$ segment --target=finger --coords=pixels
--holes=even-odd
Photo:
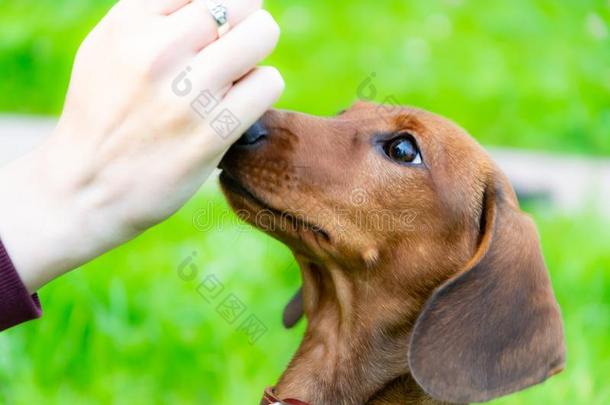
[[[217,24],[212,15],[206,6],[205,0],[194,0],[168,17],[168,23],[173,34],[176,37],[185,45],[195,52],[199,51],[214,41],[218,38]],[[235,27],[252,13],[262,7],[262,0],[227,0],[221,3],[226,7],[230,26]]]
[[[211,153],[224,153],[228,147],[275,103],[283,91],[284,87],[284,82],[279,72],[274,67],[259,67],[249,73],[229,90],[224,98],[209,116],[206,122],[210,130],[201,131],[207,135],[207,150]]]
[[[168,15],[178,10],[184,6],[190,3],[195,0],[123,0],[123,2],[131,3],[144,9],[156,14],[164,15]]]
[[[279,27],[271,15],[265,10],[258,10],[224,36],[200,52],[195,58],[192,64],[193,72],[193,81],[197,88],[207,87],[213,91],[231,84],[246,74],[259,62],[272,52],[276,45],[279,37]]]

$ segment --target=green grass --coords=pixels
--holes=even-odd
[[[303,326],[288,332],[280,326],[280,315],[284,304],[298,286],[298,273],[289,253],[284,247],[261,233],[241,224],[232,216],[213,183],[207,189],[172,219],[118,250],[103,257],[43,289],[41,295],[46,311],[43,319],[16,328],[0,335],[0,403],[175,403],[194,402],[214,404],[257,403],[263,387],[273,383],[283,370],[300,340]],[[568,349],[568,368],[545,384],[500,400],[498,404],[607,404],[610,400],[610,387],[606,384],[610,370],[610,280],[608,276],[610,228],[586,215],[575,218],[537,215],[545,254],[565,320]],[[216,311],[217,304],[229,293],[234,293],[269,329],[253,346],[234,324],[230,326]],[[206,302],[197,292],[197,284],[212,273],[224,283],[225,291],[212,303]],[[185,281],[178,274],[179,265],[194,252],[198,274],[195,281]],[[204,232],[193,226],[193,216],[210,228]],[[198,215],[202,209],[208,216]]]
[[[424,1],[390,0],[379,2],[360,0],[267,0],[268,5],[280,22],[283,34],[279,47],[269,61],[280,68],[287,82],[287,90],[279,106],[320,114],[333,114],[356,100],[358,85],[375,71],[376,101],[380,102],[391,96],[402,103],[424,107],[455,119],[485,143],[592,154],[610,154],[610,26],[610,8],[606,0],[540,0],[490,1],[438,0]],[[74,54],[81,40],[112,3],[108,0],[0,0],[0,110],[56,114],[60,112]]]
[[[41,290],[45,318],[0,334],[0,403],[172,403],[195,402],[208,404],[257,403],[263,388],[276,380],[299,342],[304,325],[287,332],[280,326],[280,310],[298,286],[297,270],[287,250],[277,242],[236,222],[212,183],[207,189],[167,223]],[[375,101],[391,96],[403,103],[424,107],[455,119],[486,144],[523,147],[598,155],[610,155],[610,4],[606,1],[447,1],[269,0],[268,4],[280,22],[284,33],[277,52],[268,60],[283,71],[288,86],[279,106],[319,114],[333,114],[358,98],[358,86],[374,71]],[[569,352],[567,370],[544,384],[498,401],[503,404],[610,404],[610,274],[610,226],[587,213],[571,218],[546,213],[544,207],[535,209],[545,253],[565,319]],[[113,2],[106,0],[0,0],[0,111],[27,113],[59,114],[73,56],[82,38]],[[247,314],[257,315],[269,330],[254,346],[215,310],[219,300],[209,304],[197,293],[198,282],[213,273],[225,286],[221,299],[232,292],[247,305]],[[196,251],[197,280],[185,282],[178,274],[178,266]],[[203,232],[193,227],[193,216],[200,208],[211,214],[206,222],[215,226]]]

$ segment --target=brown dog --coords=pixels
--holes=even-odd
[[[415,108],[386,109],[362,101],[333,119],[271,110],[231,149],[222,163],[221,185],[231,205],[242,218],[289,245],[300,266],[303,280],[302,299],[308,323],[305,336],[293,359],[264,404],[283,398],[285,403],[318,405],[460,403],[487,401],[540,382],[563,369],[565,356],[562,321],[547,273],[534,223],[520,209],[511,185],[478,144],[465,131],[442,117]]]

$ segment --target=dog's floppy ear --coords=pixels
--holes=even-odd
[[[520,211],[509,186],[490,178],[484,194],[481,218],[481,237],[476,253],[462,271],[438,288],[427,302],[414,327],[409,352],[409,362],[411,373],[420,386],[434,398],[455,403],[481,402],[519,390],[540,382],[563,369],[565,360],[565,352],[562,321],[543,259],[536,229],[531,219]]]

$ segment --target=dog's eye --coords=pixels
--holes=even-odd
[[[422,160],[420,152],[414,140],[411,136],[400,136],[385,143],[384,148],[385,153],[393,160],[402,163],[421,164]]]

